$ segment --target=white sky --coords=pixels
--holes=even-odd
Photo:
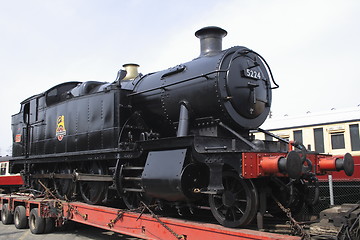
[[[360,0],[223,0],[184,0],[180,1],[164,0],[13,0],[0,0],[0,79],[2,87],[0,98],[1,109],[0,120],[0,155],[7,154],[12,142],[11,129],[11,115],[19,111],[20,102],[28,97],[46,90],[53,86],[66,81],[113,81],[122,65],[131,62],[141,64],[140,71],[146,73],[164,69],[190,60],[198,56],[200,51],[199,41],[194,35],[195,31],[206,26],[220,26],[229,32],[223,41],[223,48],[239,45],[248,47],[260,53],[269,63],[280,89],[274,90],[272,110],[275,115],[296,114],[308,111],[316,112],[336,108],[354,107],[360,104],[360,77],[358,71],[360,67]]]

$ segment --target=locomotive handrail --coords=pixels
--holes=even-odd
[[[308,163],[308,167],[310,170],[311,172],[312,168],[312,164],[310,160],[309,162],[308,159],[306,157],[307,150],[303,144],[296,141],[290,141],[282,138],[266,130],[259,128],[257,130],[274,138],[278,139],[278,140],[290,145],[291,145],[298,149],[302,152],[302,157],[303,163],[307,162]]]
[[[276,135],[268,131],[261,128],[257,128],[258,131],[270,136],[278,140],[287,144],[291,144],[300,150],[302,150],[302,148],[297,145],[295,145],[288,140],[287,140]]]
[[[249,52],[253,53],[259,57],[265,64],[270,74],[272,82],[274,83],[275,87],[270,88],[272,89],[276,89],[279,88],[279,85],[276,83],[271,70],[270,67],[266,61],[261,55],[254,51],[249,49],[244,49],[246,50],[242,49],[244,50],[239,51],[239,53],[244,52],[245,52],[245,54],[249,53]]]
[[[228,68],[223,70],[217,70],[186,79],[173,83],[149,89],[138,92],[133,93],[126,95],[129,97],[134,96],[145,93],[161,89],[179,84],[196,79],[202,77],[209,78],[208,75],[216,73],[227,72],[231,69],[230,68],[231,64],[235,57],[234,55],[230,60]],[[254,51],[249,49],[243,49],[236,51],[239,54],[245,53],[246,54],[250,52],[258,56],[265,64],[270,74],[272,82],[273,82],[276,87],[272,87],[271,89],[275,89],[279,88],[279,86],[275,81],[271,70],[268,64],[264,58],[261,55]],[[136,85],[140,82],[142,78],[135,84]],[[162,78],[167,76],[165,73],[162,77]],[[182,70],[186,68],[181,68],[181,72]]]
[[[245,138],[243,137],[235,131],[226,125],[221,122],[219,122],[219,125],[231,133],[245,143],[253,149],[258,150],[258,147],[256,145],[249,141]]]
[[[134,96],[145,93],[157,90],[172,86],[186,82],[199,78],[204,77],[207,79],[209,79],[208,75],[216,73],[225,72],[226,72],[230,69],[229,68],[225,70],[217,70],[213,71],[203,74],[180,81],[157,87],[145,90],[142,91],[129,94],[126,96],[132,97],[130,96]]]

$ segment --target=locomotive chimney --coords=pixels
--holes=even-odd
[[[130,80],[134,79],[139,75],[138,70],[139,65],[138,64],[130,63],[128,64],[124,64],[123,66],[125,69],[127,73],[125,77],[121,80]]]
[[[222,49],[222,38],[226,36],[228,32],[221,28],[213,26],[208,26],[210,27],[205,27],[197,31],[196,30],[195,36],[199,38],[200,40],[201,51],[200,56],[213,55],[218,53],[223,50]]]

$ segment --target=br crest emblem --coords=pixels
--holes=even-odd
[[[62,116],[58,116],[57,121],[56,136],[59,141],[62,141],[64,137],[66,134],[65,124],[64,115],[60,115]]]

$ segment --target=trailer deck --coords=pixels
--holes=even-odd
[[[34,198],[30,195],[0,195],[0,208],[2,211],[1,217],[4,224],[3,218],[10,214],[15,218],[15,226],[17,227],[16,221],[23,217],[18,215],[17,207],[22,206],[25,208],[26,220],[29,219],[30,230],[34,233],[45,233],[53,230],[55,226],[60,226],[67,221],[73,221],[111,231],[139,238],[156,240],[161,239],[182,239],[186,240],[199,239],[225,239],[229,240],[252,239],[271,240],[278,239],[297,240],[301,237],[278,234],[248,229],[236,229],[226,228],[216,224],[206,223],[201,223],[192,221],[166,217],[159,217],[153,213],[150,209],[144,209],[146,213],[130,212],[125,210],[103,206],[91,205],[80,202],[69,202],[52,199]],[[50,226],[41,226],[42,221],[43,223]],[[9,221],[6,224],[13,222]]]

